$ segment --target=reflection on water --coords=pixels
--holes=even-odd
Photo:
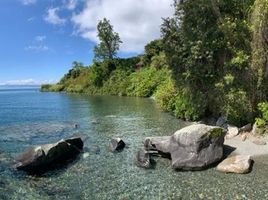
[[[176,172],[171,169],[169,160],[157,158],[156,168],[152,170],[145,170],[135,166],[134,159],[136,151],[140,148],[145,137],[150,136],[158,136],[170,134],[186,124],[165,113],[160,112],[152,100],[147,99],[116,97],[92,97],[84,95],[74,95],[32,92],[0,93],[0,199],[268,199],[268,185],[267,181],[268,169],[267,157],[257,158],[252,173],[245,175],[223,174],[211,169],[199,172]],[[9,161],[19,152],[30,145],[57,141],[58,139],[68,137],[75,134],[80,134],[88,136],[85,142],[85,152],[74,162],[62,169],[44,174],[40,177],[29,176],[21,172],[14,171],[10,168]],[[108,151],[107,144],[109,139],[115,137],[122,137],[129,146],[120,153],[112,153]],[[74,128],[75,123],[79,124],[79,128]]]

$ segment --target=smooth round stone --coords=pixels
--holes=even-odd
[[[250,156],[248,155],[236,155],[238,156],[233,156],[229,157],[224,160],[218,165],[216,169],[221,172],[229,173],[233,173],[244,174],[249,172],[251,165],[252,161]]]

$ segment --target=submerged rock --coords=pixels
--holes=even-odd
[[[152,167],[152,163],[151,154],[145,150],[142,149],[138,151],[136,157],[136,163],[138,167],[141,167],[146,169],[150,169]]]
[[[169,154],[171,155],[172,165],[173,169],[184,170],[197,170],[205,168],[218,161],[222,159],[223,153],[223,147],[225,132],[222,128],[215,126],[210,126],[202,124],[195,124],[184,128],[176,132],[171,136],[146,138],[147,149],[149,146],[151,150],[156,150],[160,153]]]
[[[100,124],[100,121],[98,119],[94,119],[90,121],[92,122],[90,123],[95,124]]]
[[[85,160],[88,156],[89,158],[89,153],[87,152],[85,153],[83,153],[83,157]]]
[[[61,164],[69,160],[74,158],[80,153],[83,148],[83,143],[82,139],[78,137],[73,137],[75,138],[70,138],[65,140],[61,140],[58,142],[50,144],[39,145],[34,147],[30,148],[16,158],[15,159],[15,164],[14,166],[16,169],[26,171],[32,173],[49,170],[53,165],[57,164]]]
[[[75,123],[73,126],[73,128],[77,129],[78,127],[79,129],[79,125]]]
[[[119,151],[123,150],[125,146],[125,142],[120,138],[114,138],[116,139],[111,139],[109,146],[109,148],[112,152],[117,151]]]
[[[246,155],[239,155],[235,156],[229,157],[224,160],[218,165],[216,169],[221,172],[230,173],[237,173],[241,174],[248,173],[250,169],[252,162],[250,156]]]

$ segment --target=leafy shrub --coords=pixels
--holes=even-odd
[[[139,57],[133,57],[131,58],[124,58],[126,59],[118,58],[113,60],[115,61],[113,61],[116,67],[116,69],[119,69],[125,71],[133,71],[137,68],[137,64],[140,62],[141,58]]]
[[[94,63],[91,68],[91,72],[90,79],[91,79],[93,84],[98,87],[102,87],[104,81],[106,81],[109,77],[112,71],[115,70],[116,67],[113,61],[107,60],[106,60],[101,63]]]
[[[122,70],[116,70],[112,72],[109,79],[105,82],[104,83],[102,89],[102,93],[107,94],[123,96],[126,96],[127,94],[127,88],[129,84],[129,80],[128,79],[129,72]]]
[[[46,92],[46,91],[55,92],[60,92],[64,90],[64,85],[58,84],[45,84],[41,86],[41,91]]]
[[[161,84],[157,90],[155,95],[156,101],[161,108],[167,111],[168,111],[172,112],[175,108],[176,92],[174,81],[170,78],[169,78],[162,84]]]
[[[163,47],[162,40],[158,39],[159,40],[154,40],[149,43],[145,46],[145,50],[144,61],[145,63],[150,64],[152,57],[159,55],[163,50]]]
[[[174,115],[179,118],[187,120],[197,120],[204,116],[206,107],[206,100],[205,95],[198,91],[193,92],[186,88],[183,88],[177,93],[175,101],[175,106]]]
[[[163,52],[158,55],[152,57],[151,60],[151,66],[157,69],[166,68],[168,67],[168,64],[167,63],[165,54]]]
[[[261,128],[265,127],[267,122],[263,119],[261,118],[256,118],[256,122],[255,120],[257,126],[260,128]]]
[[[241,126],[251,121],[252,119],[252,110],[250,102],[246,92],[240,89],[231,89],[225,96],[225,104],[223,107],[223,111],[227,117],[229,122],[236,125]]]
[[[158,86],[170,77],[170,72],[169,70],[165,68],[158,70],[156,68],[152,67],[147,67],[149,68],[143,68],[138,71],[131,74],[129,79],[130,83],[128,88],[127,89],[127,95],[130,96],[149,97],[153,95],[156,91]]]
[[[67,72],[69,73],[66,73],[60,81],[59,83],[62,84],[66,84],[67,81],[71,79],[75,79],[79,77],[83,70],[87,69],[86,68],[81,62],[74,61],[72,64],[72,68]]]
[[[258,104],[258,109],[260,113],[260,117],[259,117],[255,119],[256,121],[256,123],[259,128],[263,128],[267,125],[268,119],[268,104],[267,102],[263,102]]]
[[[40,90],[44,92],[47,91],[49,91],[51,87],[51,84],[43,84],[42,86],[41,84],[41,89]]]
[[[66,88],[66,92],[73,93],[82,93],[83,91],[83,87],[81,85],[77,84],[75,85],[71,84]]]

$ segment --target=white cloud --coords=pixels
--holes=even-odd
[[[46,36],[44,35],[38,35],[40,36],[36,36],[35,39],[37,42],[43,42],[46,38]]]
[[[43,44],[39,44],[37,45],[30,45],[24,48],[25,50],[30,51],[38,52],[47,51],[49,50],[48,46],[47,46]]]
[[[96,28],[98,21],[105,17],[110,20],[116,32],[118,32],[123,42],[121,45],[121,51],[128,52],[142,52],[145,44],[152,40],[160,37],[160,26],[162,23],[162,18],[168,17],[173,14],[173,8],[172,6],[173,0],[103,0],[86,0],[85,6],[81,12],[73,15],[72,20],[76,28],[76,33],[94,42],[98,42]]]
[[[64,3],[66,8],[69,10],[74,10],[76,8],[78,1],[76,0],[66,0],[62,3]]]
[[[0,85],[34,85],[49,84],[56,83],[56,81],[54,80],[36,80],[32,78],[28,78],[30,79],[22,79],[14,80],[10,80],[0,83]]]
[[[34,38],[30,45],[27,46],[23,49],[27,51],[41,52],[50,50],[48,46],[45,44],[46,36],[44,35],[39,35],[35,37]]]
[[[28,5],[35,4],[37,0],[21,0],[22,4],[24,5]]]
[[[46,15],[44,16],[44,20],[49,23],[55,25],[61,25],[65,24],[66,20],[67,19],[61,18],[58,14],[58,13],[60,10],[60,8],[59,7],[55,7],[53,8],[49,8],[47,11]]]

